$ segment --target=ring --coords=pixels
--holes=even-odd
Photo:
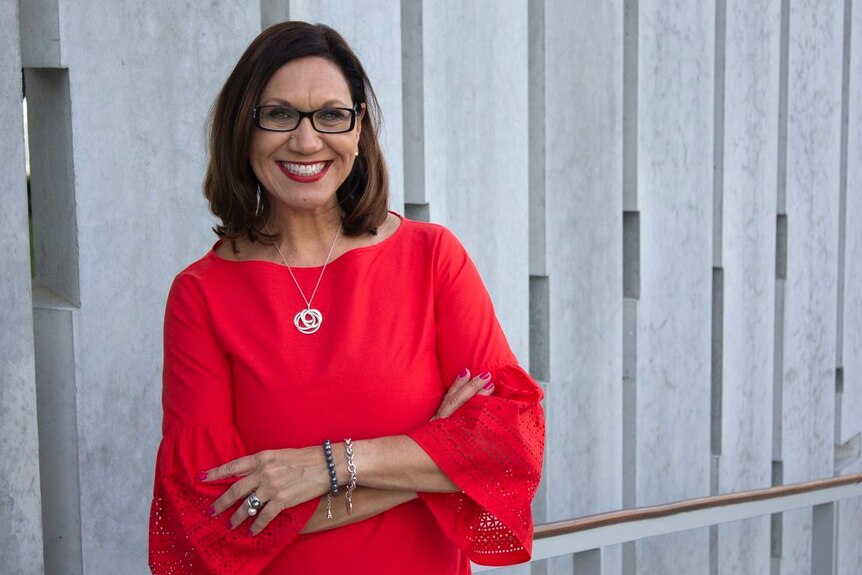
[[[255,516],[258,512],[264,505],[253,491],[246,499],[247,513],[250,516]]]

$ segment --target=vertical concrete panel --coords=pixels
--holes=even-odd
[[[75,353],[75,324],[77,309],[62,298],[42,286],[34,286],[34,333],[36,362],[37,404],[39,423],[39,457],[40,461],[45,575],[79,575],[83,573],[81,538],[81,509],[77,495],[80,491],[79,461],[76,402]]]
[[[28,0],[19,3],[19,23],[21,50],[21,61],[23,67],[32,68],[40,67],[45,68],[61,67],[61,59],[58,0]]]
[[[772,434],[772,399],[774,331],[776,169],[778,144],[778,75],[780,28],[780,4],[769,0],[728,0],[726,6],[726,35],[723,41],[725,64],[724,102],[722,256],[724,283],[724,318],[722,344],[721,444],[718,489],[724,493],[771,486]],[[718,526],[717,572],[723,574],[769,573],[769,517]]]
[[[413,206],[405,206],[405,210],[415,211],[407,217],[421,216],[421,221],[428,221],[428,207],[425,190],[424,131],[424,69],[422,23],[422,2],[418,0],[401,0],[401,48],[403,120],[403,148],[404,197],[405,203]]]
[[[402,96],[401,37],[401,12],[400,3],[386,0],[358,1],[328,0],[322,1],[292,0],[289,11],[291,19],[322,23],[332,27],[342,34],[358,55],[372,83],[380,103],[384,121],[381,132],[381,142],[388,166],[390,179],[390,204],[393,210],[403,213],[404,199]]]
[[[492,571],[493,575],[531,575],[532,565],[528,563],[498,568]]]
[[[0,571],[34,575],[42,572],[42,533],[36,407],[31,288],[27,209],[22,98],[21,56],[19,45],[17,2],[2,2],[0,6],[0,127],[0,201],[0,242],[4,247],[0,252],[0,327],[0,416],[0,518]]]
[[[862,3],[850,2],[850,33],[844,47],[849,53],[844,56],[849,59],[848,80],[844,97],[847,104],[847,135],[845,224],[844,295],[842,339],[839,343],[842,347],[843,387],[840,406],[840,429],[835,444],[855,447],[846,466],[839,469],[836,460],[836,473],[847,474],[862,471],[862,461],[858,449],[862,427],[862,288],[862,186]],[[862,572],[862,504],[862,498],[841,501],[838,505],[838,538],[837,575],[854,575]]]
[[[528,13],[526,0],[461,2],[449,0],[443,2],[424,2],[422,20],[424,103],[424,163],[426,200],[430,202],[430,219],[450,227],[463,242],[475,261],[495,303],[497,314],[514,351],[523,364],[527,365],[529,288],[528,245],[528,132],[527,128],[528,62]]]
[[[837,503],[837,540],[836,575],[857,575],[862,572],[862,545],[860,545],[860,529],[862,529],[862,497],[843,500]],[[862,462],[858,462],[852,468],[845,471],[845,473],[862,472]]]
[[[153,465],[159,433],[162,311],[170,281],[176,272],[205,252],[215,239],[210,230],[212,220],[200,192],[205,163],[205,120],[214,98],[242,51],[260,30],[259,2],[223,2],[201,5],[161,0],[153,2],[103,1],[96,5],[60,0],[60,24],[64,61],[69,68],[76,201],[79,224],[80,307],[76,325],[77,410],[83,567],[85,573],[135,573],[147,573],[145,536]]]
[[[528,91],[529,181],[529,249],[530,271],[532,276],[547,277],[547,218],[545,181],[547,165],[546,158],[545,96],[546,42],[545,0],[529,0],[528,5],[528,67],[529,87]]]
[[[709,3],[643,1],[639,2],[638,89],[638,205],[640,212],[641,295],[638,307],[637,440],[637,505],[648,505],[708,494],[710,469],[710,417],[713,148],[712,150],[715,6]],[[644,540],[638,543],[638,573],[707,573],[709,562],[708,530],[704,529]]]
[[[260,0],[261,24],[261,28],[264,29],[272,25],[285,21],[290,20],[291,4],[291,0]]]
[[[845,95],[848,104],[845,227],[844,295],[842,351],[843,366],[843,389],[840,418],[841,422],[840,436],[836,438],[836,444],[844,444],[862,432],[862,288],[862,232],[862,4],[856,2],[852,12],[850,44],[844,47],[849,51],[849,80],[848,91]]]
[[[843,3],[803,0],[791,3],[788,68],[786,212],[787,216],[787,278],[785,286],[782,421],[783,482],[790,483],[831,476],[833,471],[835,396],[836,323],[839,181],[841,122]],[[809,510],[784,514],[782,575],[807,573],[811,563],[811,514]]]
[[[622,412],[622,120],[622,7],[620,3],[549,1],[545,3],[545,84],[544,88],[545,130],[546,256],[550,298],[550,399],[547,403],[549,418],[546,483],[553,499],[548,506],[548,521],[556,521],[620,508],[622,504]]]
[[[835,570],[835,556],[836,546],[835,535],[836,521],[836,504],[831,502],[815,505],[812,509],[812,550],[811,573],[833,574]]]

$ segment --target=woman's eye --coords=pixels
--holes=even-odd
[[[296,112],[288,108],[283,108],[280,107],[276,108],[271,108],[267,111],[266,116],[269,119],[275,121],[283,121],[290,120],[296,117]]]
[[[318,112],[318,117],[321,121],[328,122],[337,122],[342,121],[348,118],[348,114],[342,110],[332,109],[325,109]]]

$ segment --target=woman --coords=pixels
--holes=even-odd
[[[221,221],[215,248],[176,277],[168,299],[165,323],[163,439],[158,456],[150,532],[150,565],[154,573],[403,573],[436,575],[470,573],[469,560],[495,566],[528,560],[532,537],[530,503],[539,482],[544,436],[541,390],[519,366],[507,344],[477,271],[457,239],[441,226],[413,222],[388,211],[386,169],[377,138],[378,106],[364,69],[342,37],[326,26],[292,22],[269,27],[247,48],[215,102],[211,128],[210,160],[204,187],[212,211]]]

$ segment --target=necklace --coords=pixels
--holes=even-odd
[[[310,307],[314,298],[332,254],[341,230],[341,225],[339,225],[328,254],[324,263],[316,284],[310,298],[306,297],[285,257],[277,243],[274,244],[281,258],[283,263],[287,268],[299,292],[306,304],[306,308],[298,312],[294,318],[294,325],[302,334],[313,334],[320,328],[323,318],[321,312],[317,309]],[[266,232],[271,235],[268,227],[265,223]]]

